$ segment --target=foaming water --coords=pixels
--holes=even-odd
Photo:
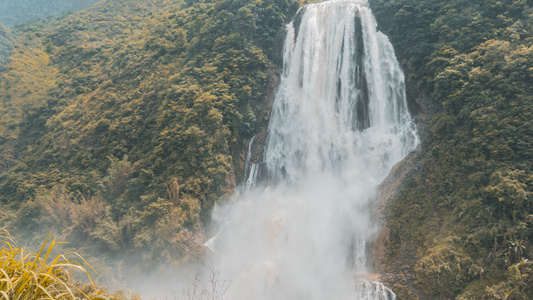
[[[205,244],[214,252],[211,261],[226,279],[231,279],[232,283],[227,293],[229,299],[394,299],[394,293],[377,281],[365,280],[363,274],[367,273],[367,246],[377,230],[372,221],[372,204],[378,184],[384,179],[393,166],[417,146],[418,140],[415,127],[409,115],[405,96],[404,77],[388,38],[376,30],[376,22],[365,1],[334,0],[304,7],[298,14],[296,23],[288,24],[284,52],[284,67],[279,89],[273,106],[262,164],[251,164],[248,155],[245,172],[249,175],[240,194],[235,196],[229,204],[216,208],[213,214],[213,222],[219,229],[217,234]]]

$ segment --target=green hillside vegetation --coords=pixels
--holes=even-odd
[[[102,260],[127,256],[140,262],[137,267],[158,266],[154,262],[176,265],[196,260],[203,254],[204,224],[214,203],[233,192],[240,167],[238,162],[245,142],[254,133],[257,114],[268,104],[267,96],[276,79],[278,44],[286,21],[300,5],[299,1],[224,0],[186,1],[103,0],[86,10],[61,18],[55,18],[15,28],[16,41],[11,59],[0,79],[0,208],[13,215],[8,222],[23,234],[31,232],[31,236],[40,242],[50,228],[71,247],[90,255],[105,253]]]
[[[391,38],[408,78],[409,101],[419,113],[424,141],[417,168],[412,173],[400,197],[387,205],[386,218],[391,231],[391,245],[388,255],[395,289],[403,299],[533,299],[533,193],[533,6],[530,0],[481,0],[467,1],[459,0],[447,1],[373,0],[371,4],[382,28]]]

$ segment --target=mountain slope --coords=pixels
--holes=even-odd
[[[144,261],[184,262],[201,255],[203,228],[201,217],[205,220],[215,202],[235,188],[235,174],[245,141],[253,133],[256,115],[264,108],[273,79],[275,40],[287,17],[294,13],[299,3],[292,1],[125,1],[105,0],[66,18],[38,23],[19,28],[13,56],[0,83],[2,99],[0,145],[0,204],[17,217],[12,223],[20,230],[37,234],[42,227],[52,227],[65,239],[91,253],[105,252],[108,257],[121,254],[138,255]]]
[[[372,4],[380,25],[391,37],[408,78],[408,92],[413,108],[418,111],[424,142],[417,166],[399,197],[387,204],[386,219],[391,232],[388,256],[392,281],[403,298],[442,299],[504,299],[530,299],[533,269],[525,259],[532,259],[533,217],[533,151],[533,10],[530,1],[437,1],[373,0]]]
[[[240,160],[246,140],[263,129],[259,128],[279,68],[278,45],[283,24],[302,3],[298,1],[225,0],[185,1],[104,0],[79,13],[17,27],[12,34],[0,27],[0,59],[6,63],[0,73],[0,210],[13,216],[8,222],[37,240],[51,229],[72,247],[106,260],[130,256],[145,272],[154,261],[177,265],[194,260],[203,253],[204,222],[214,204],[229,194],[241,176]],[[390,233],[390,243],[385,255],[384,275],[401,299],[527,299],[531,293],[533,267],[526,259],[533,259],[532,139],[533,101],[533,13],[531,0],[459,0],[371,0],[381,28],[390,36],[406,73],[411,110],[416,114],[424,144],[398,197],[387,203],[385,214]]]

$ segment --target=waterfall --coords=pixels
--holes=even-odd
[[[213,214],[213,222],[218,229],[216,236],[205,244],[213,251],[213,262],[223,275],[232,282],[227,294],[229,299],[394,299],[394,294],[379,282],[365,279],[367,271],[367,245],[378,230],[372,219],[373,203],[377,187],[394,165],[416,147],[419,141],[407,108],[403,74],[388,38],[377,30],[375,20],[365,0],[333,0],[305,6],[299,11],[295,21],[287,26],[287,35],[284,48],[284,64],[279,88],[273,105],[263,159],[261,166],[265,169],[261,176],[247,163],[247,173],[251,174],[245,182],[248,187],[227,204],[216,208]]]
[[[244,175],[245,180],[243,181],[242,186],[246,189],[252,188],[255,185],[257,177],[257,165],[256,163],[252,163],[251,159],[252,153],[252,148],[255,137],[254,135],[250,140],[249,143],[247,152],[245,160],[245,164]]]

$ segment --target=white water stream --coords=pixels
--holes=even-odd
[[[365,0],[333,0],[306,6],[299,13],[295,22],[288,25],[284,53],[284,67],[279,89],[273,106],[262,164],[250,164],[247,156],[245,188],[226,205],[215,208],[213,222],[219,230],[217,235],[205,244],[213,251],[212,263],[220,270],[222,276],[232,281],[226,299],[280,300],[345,299],[394,299],[394,294],[380,283],[363,279],[362,274],[367,273],[367,245],[375,235],[377,229],[372,219],[372,205],[377,187],[394,165],[417,146],[418,140],[415,127],[408,112],[405,95],[404,77],[388,38],[376,30],[376,22]]]

